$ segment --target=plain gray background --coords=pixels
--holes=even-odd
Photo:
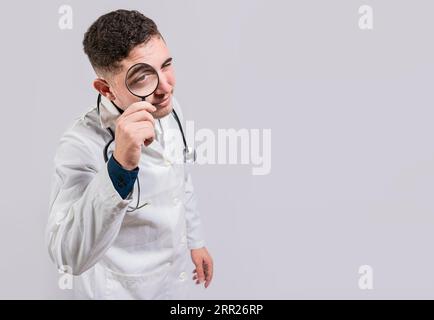
[[[61,134],[78,117],[95,104],[96,94],[91,85],[94,75],[81,46],[84,31],[102,14],[118,8],[138,9],[159,25],[173,55],[177,81],[176,95],[183,108],[186,119],[195,120],[196,128],[272,128],[272,169],[268,176],[252,176],[250,165],[207,165],[195,167],[193,173],[209,250],[215,260],[215,277],[209,289],[195,287],[191,297],[204,299],[383,298],[434,298],[433,215],[434,209],[433,86],[434,58],[433,51],[434,3],[430,1],[282,0],[226,0],[66,1],[2,1],[0,19],[2,64],[0,82],[2,103],[1,140],[1,203],[2,219],[0,233],[0,299],[68,299],[72,292],[60,290],[57,285],[59,275],[50,260],[44,243],[53,156]],[[359,6],[371,5],[374,11],[374,30],[363,31],[358,28]],[[358,268],[365,263],[373,267],[374,290],[360,290]],[[58,8],[65,3],[73,8],[73,30],[60,30]]]

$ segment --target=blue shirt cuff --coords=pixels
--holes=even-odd
[[[133,189],[134,184],[137,178],[138,173],[139,169],[138,167],[132,170],[128,170],[122,167],[112,155],[109,160],[107,164],[108,170],[109,175],[114,187],[122,198],[122,199],[126,199],[129,194]]]

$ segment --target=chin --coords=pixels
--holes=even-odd
[[[157,119],[162,118],[170,114],[172,110],[172,103],[170,103],[166,106],[161,108],[157,108],[157,110],[156,111],[152,113],[153,117]]]

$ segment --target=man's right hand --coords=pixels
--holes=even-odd
[[[155,131],[154,129],[155,121],[151,113],[156,111],[156,108],[151,104],[145,101],[141,101],[132,104],[122,113],[116,121],[115,142],[114,158],[127,170],[133,170],[138,166],[141,154],[141,148],[143,143],[147,146],[152,142],[155,136]]]

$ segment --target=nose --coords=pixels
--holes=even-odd
[[[155,90],[155,94],[159,95],[163,95],[167,93],[171,92],[172,86],[169,82],[167,78],[164,74],[165,73],[160,73],[158,74],[159,78],[159,83],[157,89]]]

